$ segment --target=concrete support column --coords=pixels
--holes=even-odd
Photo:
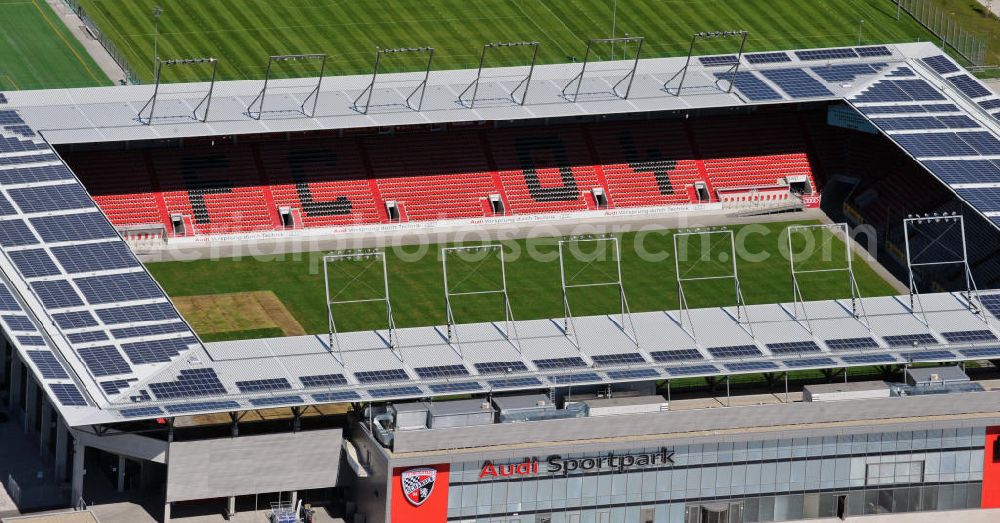
[[[40,399],[42,405],[41,410],[41,425],[39,441],[39,450],[41,456],[46,456],[49,452],[49,447],[51,442],[52,432],[53,408],[41,394]]]
[[[236,513],[236,497],[231,495],[228,499],[228,504],[227,508],[226,519],[231,521],[235,517]]]
[[[37,412],[40,395],[40,389],[32,375],[28,374],[26,381],[26,390],[24,424],[24,432],[27,434],[33,433],[37,425]]]
[[[164,512],[163,523],[169,523],[171,520],[171,513],[172,503],[170,502],[166,502],[164,506]]]
[[[117,482],[117,492],[120,493],[124,492],[125,488],[125,476],[126,458],[120,454],[118,457]]]
[[[16,352],[12,352],[12,357],[10,383],[9,396],[9,410],[14,417],[19,417],[21,385],[21,364]]]
[[[291,503],[293,508],[295,508],[298,502],[298,495],[297,491],[292,491],[291,494]]]
[[[55,478],[57,482],[62,483],[67,480],[66,473],[69,456],[69,450],[68,446],[69,440],[69,431],[62,419],[57,418],[56,422],[55,451]]]
[[[86,472],[85,467],[85,447],[79,439],[74,439],[73,450],[73,469],[71,489],[71,502],[74,507],[78,507],[83,497],[83,488],[84,476]]]

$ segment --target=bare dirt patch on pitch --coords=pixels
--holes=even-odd
[[[173,300],[183,315],[192,326],[197,333],[216,334],[267,329],[279,329],[287,336],[297,336],[306,334],[305,330],[292,315],[274,293],[270,290],[195,296],[178,297]]]

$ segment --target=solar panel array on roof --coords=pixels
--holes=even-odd
[[[202,411],[234,411],[241,408],[239,403],[235,401],[208,401],[204,402],[186,403],[168,405],[164,407],[166,411],[172,414],[183,414]]]
[[[74,281],[90,304],[103,304],[142,300],[163,297],[162,292],[147,272],[132,272],[122,274],[104,275],[76,278]]]
[[[126,355],[134,364],[157,363],[163,363],[168,362],[179,354],[187,349],[189,345],[196,344],[197,340],[192,337],[182,337],[176,338],[145,341],[130,343],[125,343],[121,346]]]
[[[822,67],[812,67],[811,71],[827,82],[835,83],[852,81],[860,76],[876,74],[888,64],[832,64]]]
[[[227,392],[224,386],[213,369],[185,369],[180,371],[179,375],[175,381],[154,383],[149,383],[149,389],[158,400],[171,399],[212,395],[223,394]]]
[[[970,156],[978,156],[976,149],[965,141],[956,133],[923,133],[919,134],[911,134],[893,135],[893,139],[912,155],[918,158],[925,157]]]
[[[969,343],[987,341],[996,341],[997,338],[993,332],[987,329],[980,330],[974,330],[954,331],[944,332],[940,334],[950,343]]]
[[[783,360],[782,363],[786,366],[792,368],[817,367],[831,367],[836,365],[832,358],[820,358],[803,358],[788,360]]]
[[[911,130],[922,130],[956,128],[978,128],[980,126],[967,116],[961,115],[953,116],[930,116],[908,117],[886,118],[874,118],[870,120],[884,131]]]
[[[134,380],[120,379],[111,380],[100,382],[99,385],[106,394],[113,395],[119,394],[122,390],[128,388]]]
[[[284,378],[269,378],[267,379],[248,380],[242,381],[236,381],[235,384],[240,391],[244,393],[251,393],[291,389],[291,384]]]
[[[140,407],[124,409],[118,411],[126,418],[136,418],[152,416],[163,414],[163,410],[158,407],[151,406],[149,407]]]
[[[795,341],[793,342],[769,343],[766,347],[774,354],[793,354],[798,353],[821,352],[820,348],[814,341]]]
[[[991,99],[982,101],[978,102],[978,104],[985,109],[989,110],[996,109],[1000,108],[1000,99]]]
[[[957,65],[948,58],[942,55],[938,55],[921,59],[925,64],[940,74],[946,74],[959,71]]]
[[[991,183],[1000,183],[1000,161],[982,160],[928,160],[922,163],[946,184]]]
[[[61,273],[60,269],[56,265],[48,254],[44,249],[28,249],[19,251],[13,251],[8,254],[13,263],[25,278],[32,278],[56,275]]]
[[[70,379],[65,369],[52,352],[47,350],[31,350],[26,352],[44,379]]]
[[[761,80],[754,73],[743,71],[735,72],[717,73],[715,78],[731,81],[735,78],[733,86],[749,100],[754,101],[779,100],[783,98],[781,95]]]
[[[737,372],[760,371],[777,369],[778,367],[777,363],[766,361],[753,361],[749,362],[745,362],[729,363],[725,364],[725,367],[732,372]]]
[[[49,387],[59,403],[65,406],[87,406],[88,404],[81,393],[77,386],[73,384],[61,383],[49,383]]]
[[[444,383],[430,384],[429,387],[434,393],[449,393],[470,392],[481,391],[483,386],[479,383],[474,381],[468,381],[464,382],[458,382]]]
[[[885,46],[870,46],[866,47],[857,47],[853,50],[861,57],[891,56],[892,52]]]
[[[585,367],[588,365],[579,357],[573,356],[574,357],[539,359],[534,361],[536,367],[542,370],[569,368],[578,367]]]
[[[707,364],[702,365],[694,365],[685,367],[669,368],[666,369],[667,373],[672,376],[698,375],[699,374],[718,374],[719,369],[713,365]]]
[[[737,55],[722,55],[720,56],[702,56],[697,58],[702,65],[709,66],[731,66],[736,64],[737,60]]]
[[[752,64],[760,64],[775,63],[790,62],[791,59],[786,52],[764,52],[762,53],[752,53],[743,55],[748,62]]]
[[[159,303],[147,304],[119,307],[113,307],[102,309],[96,311],[99,318],[106,324],[114,324],[177,319],[179,317],[173,307],[168,303]]]
[[[250,399],[250,403],[255,406],[261,407],[302,404],[304,401],[302,397],[295,395],[289,395],[285,396],[257,398]]]
[[[713,357],[723,359],[721,358],[751,357],[762,356],[762,354],[756,346],[752,345],[741,345],[737,346],[724,346],[707,348],[707,350]]]
[[[474,366],[480,374],[502,374],[527,371],[528,370],[524,363],[520,361],[496,361],[492,362],[485,362],[475,363]]]
[[[136,267],[140,265],[125,243],[118,241],[104,242],[61,246],[52,248],[53,254],[68,273],[74,274],[79,273],[121,269]]]
[[[319,402],[335,402],[348,401],[358,399],[360,399],[360,395],[354,391],[342,391],[340,392],[329,392],[313,394],[313,399]]]
[[[832,96],[832,92],[816,79],[808,75],[804,69],[768,69],[760,72],[763,76],[775,83],[786,93],[793,98],[806,98]]]
[[[888,354],[869,354],[867,355],[852,355],[840,357],[845,362],[851,364],[868,364],[889,363],[893,363],[897,361],[896,357]]]
[[[602,380],[597,373],[585,372],[581,373],[549,376],[548,379],[554,384],[567,384],[591,382],[598,382]]]
[[[93,208],[94,204],[90,197],[79,184],[75,183],[68,184],[37,186],[32,186],[20,188],[10,189],[8,193],[23,213],[34,213]]]
[[[182,322],[177,322],[138,326],[111,330],[112,335],[118,339],[132,338],[175,333],[184,333],[188,332],[188,327]]]
[[[80,306],[84,304],[76,290],[66,280],[55,280],[51,281],[35,281],[30,284],[31,288],[46,308],[53,309]]]
[[[595,365],[602,366],[620,366],[647,363],[640,353],[623,353],[621,354],[612,354],[592,355],[591,358]]]
[[[970,76],[965,74],[949,77],[948,79],[955,87],[971,98],[983,97],[992,95],[992,92],[976,80]]]
[[[982,188],[968,189],[962,188],[955,191],[971,205],[982,212],[1000,212],[1000,188]]]
[[[860,103],[887,102],[928,101],[946,100],[946,97],[925,81],[920,79],[885,79],[877,82],[865,90],[859,95],[853,97],[854,101]]]
[[[108,339],[108,336],[102,331],[91,331],[89,332],[71,333],[67,334],[69,341],[74,344],[79,344],[100,341],[104,341]]]
[[[978,348],[964,349],[958,351],[964,356],[968,358],[981,358],[1000,357],[1000,347],[982,347]]]
[[[355,372],[354,375],[359,382],[364,384],[369,383],[373,383],[409,380],[409,375],[402,369],[384,369],[386,370],[367,371]]]
[[[924,345],[934,345],[940,343],[931,334],[923,333],[918,333],[916,334],[910,334],[883,336],[884,341],[891,347],[923,346]]]
[[[106,219],[100,213],[94,212],[87,213],[47,216],[31,218],[30,221],[42,239],[47,243],[90,240],[108,238],[117,238],[118,234]]]
[[[462,376],[468,376],[469,372],[464,365],[444,365],[440,366],[417,367],[413,369],[422,379],[435,379]]]
[[[904,357],[911,361],[941,361],[953,359],[956,357],[954,353],[946,350],[935,350],[931,351],[918,351],[905,354]]]
[[[487,381],[492,388],[499,389],[521,387],[528,387],[541,386],[542,384],[540,380],[535,377],[518,377],[514,378],[492,379]]]
[[[808,50],[794,51],[795,55],[801,60],[805,61],[839,59],[852,58],[858,58],[858,54],[852,48],[835,48],[833,49]]]
[[[0,170],[0,184],[5,185],[9,185],[30,183],[74,179],[71,172],[65,165],[56,165],[21,167],[14,169]],[[39,159],[44,158],[39,155]],[[23,159],[30,157],[21,157]]]
[[[617,380],[659,378],[660,375],[655,369],[636,369],[616,370],[607,372],[607,376],[612,379]]]
[[[102,347],[86,348],[77,350],[77,352],[92,374],[97,377],[128,374],[133,370],[114,346],[102,346]]]
[[[703,355],[696,349],[676,349],[678,350],[655,351],[650,353],[654,360],[658,362],[691,361],[703,359]]]
[[[301,376],[299,379],[303,386],[308,388],[317,387],[326,387],[339,386],[348,384],[348,381],[344,375],[340,374],[326,374],[324,375],[315,375]]]
[[[23,220],[15,219],[0,222],[3,226],[0,229],[0,246],[5,247],[12,247],[35,244],[39,242]]]
[[[423,392],[419,387],[413,386],[403,386],[401,387],[395,387],[376,389],[371,389],[367,392],[374,398],[382,398],[408,396],[415,396],[423,394]]]
[[[21,315],[4,315],[2,318],[5,324],[13,331],[34,332],[37,330],[34,325],[34,324],[28,317]]]

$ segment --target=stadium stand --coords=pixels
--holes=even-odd
[[[170,235],[201,235],[304,228],[377,224],[392,221],[420,221],[594,210],[601,208],[683,205],[694,203],[746,199],[740,191],[751,191],[764,203],[790,200],[789,182],[797,192],[814,193],[813,162],[801,123],[793,113],[781,113],[748,120],[730,116],[643,121],[641,125],[626,121],[546,126],[433,130],[412,127],[392,134],[346,136],[318,133],[305,136],[242,138],[238,144],[218,137],[215,141],[111,154],[100,151],[69,151],[66,157],[115,225],[121,228],[145,225],[161,227]]]

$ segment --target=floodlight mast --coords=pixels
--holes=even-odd
[[[696,228],[691,230],[674,233],[673,240],[676,279],[678,287],[679,307],[677,322],[680,326],[693,340],[697,342],[697,336],[684,289],[684,282],[730,279],[734,280],[736,314],[733,318],[737,323],[751,338],[755,337],[746,302],[742,293],[740,280],[738,274],[736,260],[735,235],[731,229]],[[678,238],[686,239],[692,236],[707,237],[711,246],[711,238],[714,234],[728,236],[730,245],[730,255],[732,262],[732,273],[723,275],[694,277],[688,278],[681,274],[680,267],[680,256],[678,250]],[[731,313],[723,307],[724,311],[732,317]],[[685,316],[688,320],[685,326]]]
[[[577,101],[580,90],[591,54],[591,50],[594,44],[611,43],[622,42],[626,44],[630,42],[637,42],[638,44],[635,57],[629,72],[619,80],[612,86],[611,93],[615,96],[622,99],[627,99],[629,95],[632,83],[634,79],[641,53],[644,37],[616,37],[614,38],[598,38],[589,40],[583,64],[580,72],[564,85],[561,91],[562,96],[574,103]],[[618,87],[627,80],[626,88],[624,94],[618,93]],[[575,83],[576,87],[570,100],[567,90]]]
[[[792,283],[793,301],[793,310],[790,315],[809,332],[814,333],[805,305],[805,301],[798,278],[798,274],[808,274],[838,272],[847,272],[851,296],[851,306],[849,311],[854,318],[860,322],[870,331],[872,330],[864,305],[861,294],[853,269],[853,261],[848,224],[844,223],[836,223],[832,224],[796,225],[788,227],[786,232]],[[846,266],[824,269],[797,269],[795,265],[795,254],[792,243],[792,236],[797,231],[829,230],[833,234],[842,233],[842,239],[845,245]],[[799,313],[801,307],[801,318]]]
[[[696,42],[701,39],[731,38],[736,37],[741,38],[735,64],[727,71],[732,73],[729,87],[727,93],[731,92],[734,84],[749,33],[745,30],[729,30],[725,31],[705,31],[693,34],[690,42],[685,64],[680,70],[664,82],[663,87],[663,91],[670,92],[669,84],[680,75],[680,81],[675,96],[680,96],[690,64]]]
[[[504,316],[504,328],[499,330],[510,345],[521,354],[521,348],[507,288],[505,261],[502,244],[482,244],[484,245],[449,247],[441,248],[446,311],[447,331],[447,340],[461,357],[462,355],[461,343],[458,333],[457,324],[451,301],[455,297],[500,294],[503,300]],[[453,292],[449,283],[447,262],[449,253],[476,252],[485,252],[495,250],[499,252],[500,274],[501,280],[499,289],[488,289],[460,292]],[[473,272],[479,271],[477,266]]]
[[[529,41],[525,42],[508,42],[490,43],[484,44],[475,79],[458,95],[458,104],[465,106],[464,96],[472,88],[472,97],[467,107],[473,109],[477,98],[478,90],[488,50],[493,49],[508,49],[529,46],[533,48],[531,61],[527,75],[510,91],[510,98],[512,102],[523,106],[526,101],[531,80],[536,62],[540,44],[536,41]],[[523,85],[523,92],[519,101],[516,97],[516,93]]]
[[[385,306],[388,334],[386,343],[393,354],[402,362],[403,358],[398,349],[398,342],[396,334],[396,326],[393,317],[389,289],[386,257],[383,250],[366,250],[358,253],[349,252],[328,254],[323,257],[323,264],[329,331],[328,335],[329,347],[336,352],[336,358],[341,365],[346,367],[335,319],[334,306],[341,305],[384,302]],[[331,293],[329,270],[331,264],[349,261],[365,261],[374,260],[381,263],[384,295],[370,298],[346,299],[342,300],[337,298],[345,290],[346,286],[335,293]],[[349,285],[358,279],[362,274],[358,274],[346,283]]]
[[[962,294],[966,301],[967,308],[973,313],[979,316],[984,323],[989,325],[988,315],[983,312],[981,305],[982,301],[968,262],[967,245],[964,226],[964,217],[954,212],[950,214],[936,214],[910,215],[903,220],[903,226],[909,285],[909,302],[910,312],[915,315],[919,307],[920,319],[927,327],[929,325],[919,292],[914,272],[915,268],[926,266],[951,265],[962,265],[965,288]],[[925,222],[932,223],[949,223],[953,224],[936,236],[932,237],[928,236],[930,243],[921,253],[931,246],[936,244],[957,225],[961,244],[961,259],[926,262],[915,262],[911,250],[911,229],[915,230]]]
[[[156,67],[154,88],[152,96],[143,106],[137,114],[137,120],[144,125],[152,125],[161,82],[161,72],[164,66],[170,67],[175,66],[212,63],[212,72],[208,92],[193,109],[192,116],[196,121],[207,122],[217,74],[218,60],[212,56],[206,58],[175,59],[169,60],[159,60]],[[204,115],[200,118],[197,113],[203,104],[205,106]],[[143,113],[149,108],[149,115],[144,120]]]
[[[605,287],[609,286],[618,288],[621,307],[621,319],[617,322],[620,330],[639,348],[639,343],[624,289],[622,280],[620,247],[618,238],[614,236],[599,237],[579,236],[566,239],[559,239],[558,248],[564,315],[563,330],[577,348],[581,349],[571,310],[567,290],[575,288],[598,287]],[[608,281],[578,284],[572,284],[573,277],[566,279],[564,245],[585,243],[610,242],[613,247],[612,253],[616,268],[616,277]]]
[[[320,68],[316,85],[304,99],[300,105],[300,111],[303,115],[311,118],[314,117],[324,74],[327,54],[295,54],[291,55],[273,55],[269,57],[262,89],[249,105],[246,114],[253,119],[260,120],[265,111],[264,104],[274,62],[285,62],[305,60],[320,60]],[[311,111],[307,113],[304,107],[312,99]],[[253,111],[256,105],[258,110]]]
[[[356,111],[362,114],[367,114],[370,107],[375,85],[377,80],[380,65],[383,54],[418,53],[427,53],[428,57],[424,73],[424,78],[405,99],[406,106],[411,109],[417,111],[421,110],[424,95],[428,81],[435,49],[431,47],[398,48],[384,49],[376,46],[376,54],[371,81],[365,89],[354,99],[352,107]],[[411,105],[411,99],[419,91],[420,94],[416,108]],[[359,106],[359,101],[363,98],[365,98],[363,109]]]

